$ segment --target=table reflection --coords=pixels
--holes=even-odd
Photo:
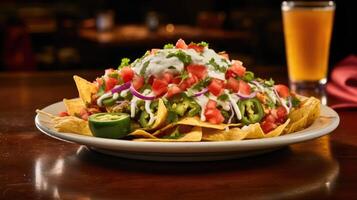
[[[203,195],[215,198],[228,195],[251,199],[281,199],[303,197],[315,197],[328,196],[334,188],[339,172],[339,163],[331,157],[328,137],[324,137],[307,143],[294,145],[275,152],[259,156],[228,161],[212,162],[182,163],[154,162],[123,159],[100,154],[92,151],[83,146],[79,147],[76,152],[66,155],[61,155],[56,158],[40,157],[36,160],[34,172],[36,191],[56,199],[91,199],[115,197],[122,198],[134,198],[145,199],[149,197],[160,197],[161,191],[165,191],[165,197],[174,197],[178,195],[183,198],[197,197]],[[281,185],[282,180],[288,184]]]

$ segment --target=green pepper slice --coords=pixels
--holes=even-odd
[[[107,98],[102,101],[103,105],[109,107],[107,106],[111,106],[115,104],[116,100],[117,99],[113,99],[112,97],[108,97],[110,98]]]
[[[189,117],[193,117],[199,114],[201,110],[201,109],[200,105],[193,100],[191,100],[189,104],[189,110],[187,114]]]
[[[242,115],[242,117],[241,122],[245,125],[252,124],[258,122],[262,119],[264,115],[264,111],[262,106],[258,99],[254,98],[250,99],[248,99],[241,101],[239,101],[238,106]]]
[[[148,113],[146,111],[142,111],[139,118],[139,122],[142,127],[145,128],[149,126],[148,121],[149,123],[149,117],[150,117]]]
[[[131,131],[131,124],[130,117],[128,114],[124,113],[98,113],[90,116],[89,117],[89,127],[91,131],[95,137],[109,138],[116,139],[124,137]]]

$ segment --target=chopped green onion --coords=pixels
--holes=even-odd
[[[173,44],[169,43],[164,45],[164,49],[173,49],[175,46]]]
[[[245,81],[249,82],[253,80],[254,80],[254,73],[250,71],[246,71],[245,74],[242,79]]]
[[[201,42],[197,44],[197,45],[205,47],[208,47],[209,45],[209,43],[202,41]]]
[[[215,62],[214,58],[211,58],[208,64],[214,67],[215,70],[218,71],[225,73],[226,72],[226,68],[220,66]]]
[[[128,58],[122,58],[121,63],[118,68],[119,69],[123,68],[124,67],[129,65],[130,63],[130,59]]]
[[[182,62],[183,62],[183,63],[185,66],[191,63],[192,61],[192,59],[190,55],[188,55],[182,51],[180,49],[179,51],[171,53],[167,55],[167,58],[176,57]]]

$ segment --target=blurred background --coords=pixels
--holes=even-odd
[[[206,41],[216,50],[229,52],[231,58],[242,60],[246,66],[255,66],[278,67],[286,66],[281,14],[280,0],[144,0],[79,0],[75,1],[67,0],[58,1],[42,0],[0,0],[0,71],[37,70],[99,69],[115,67],[119,64],[122,57],[128,57],[132,59],[143,55],[147,49],[160,48],[167,43],[175,43],[178,38],[182,38],[188,42],[193,41],[197,42]],[[357,54],[356,7],[353,1],[336,0],[336,8],[334,29],[330,53],[330,67],[349,54]]]

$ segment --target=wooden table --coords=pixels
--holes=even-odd
[[[91,151],[80,145],[63,142],[41,134],[35,127],[34,123],[35,109],[40,108],[60,100],[64,97],[70,98],[77,95],[71,76],[75,73],[88,78],[94,78],[97,72],[70,72],[55,72],[0,74],[0,199],[50,199],[54,198],[67,199],[243,199],[319,199],[331,197],[341,199],[352,199],[357,197],[357,156],[356,111],[339,111],[341,122],[338,128],[331,135],[285,148],[265,155],[229,161],[190,163],[175,163],[153,162],[123,159],[99,154]],[[271,72],[279,79],[285,80],[276,73]]]

